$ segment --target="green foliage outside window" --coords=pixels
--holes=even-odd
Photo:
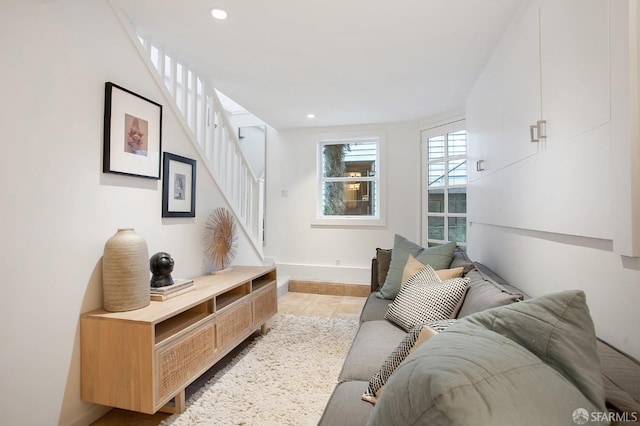
[[[324,146],[323,152],[324,160],[324,175],[327,177],[340,177],[344,176],[346,169],[346,165],[344,159],[346,154],[349,150],[349,144],[329,144]],[[325,182],[325,194],[326,198],[324,206],[324,215],[340,215],[344,214],[344,184],[341,182]]]

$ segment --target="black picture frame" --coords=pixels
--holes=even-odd
[[[103,157],[103,172],[160,180],[162,143],[162,105],[108,81],[105,85],[105,93]]]
[[[163,185],[162,208],[162,217],[195,217],[196,195],[196,168],[197,164],[196,160],[166,152],[165,151],[163,163]]]

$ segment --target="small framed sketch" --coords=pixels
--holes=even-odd
[[[145,98],[110,82],[106,82],[105,90],[104,137],[103,156],[103,173],[114,173],[153,179],[160,179],[161,149],[162,105]]]
[[[196,160],[165,152],[163,166],[163,188],[162,217],[195,217],[196,173]]]

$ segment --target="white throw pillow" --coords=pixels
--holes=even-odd
[[[389,306],[384,318],[397,325],[407,332],[417,325],[432,321],[455,318],[460,308],[468,287],[469,280],[465,278],[455,278],[441,282],[432,267],[428,266],[415,275],[404,285],[395,299]]]

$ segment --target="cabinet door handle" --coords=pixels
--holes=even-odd
[[[537,124],[533,125],[530,125],[530,140],[532,143],[539,142],[538,133],[539,133],[539,129]]]
[[[478,172],[483,171],[485,170],[483,166],[482,165],[484,162],[484,160],[480,160],[476,161],[476,169]]]
[[[539,120],[540,121],[537,121],[538,134],[538,138],[541,142],[542,141],[546,140],[546,120]]]
[[[536,124],[530,126],[530,138],[532,143],[543,141],[546,139],[546,120],[538,120]]]

